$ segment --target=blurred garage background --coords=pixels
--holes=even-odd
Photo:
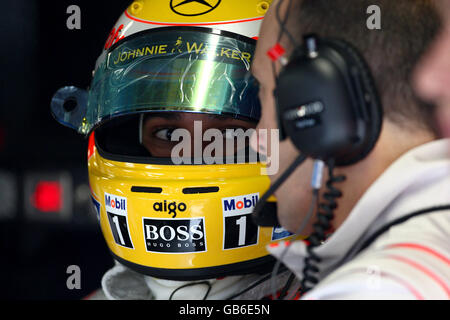
[[[1,47],[0,138],[0,299],[80,299],[100,287],[101,275],[114,264],[103,238],[91,205],[87,175],[87,141],[73,131],[58,124],[50,114],[50,99],[57,89],[66,85],[85,87],[89,85],[94,64],[114,23],[127,6],[129,1],[99,1],[61,0],[45,1],[15,0],[2,3],[1,33],[3,41]],[[81,271],[81,289],[69,290],[65,284],[69,276],[66,272],[69,265],[78,265]],[[67,19],[72,15],[66,12],[69,5],[77,5],[81,10],[81,29],[69,30],[66,25]]]

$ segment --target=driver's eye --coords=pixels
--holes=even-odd
[[[173,131],[176,129],[172,128],[163,128],[165,129],[160,129],[155,131],[153,134],[156,137],[162,140],[171,141],[171,138]]]
[[[245,133],[246,129],[245,128],[235,127],[234,128],[230,128],[224,129],[222,131],[223,137],[226,139],[234,139],[238,140],[246,138],[245,137]]]

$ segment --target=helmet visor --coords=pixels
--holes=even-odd
[[[89,134],[93,127],[112,117],[140,112],[182,111],[221,114],[258,120],[260,115],[260,106],[258,98],[258,88],[250,72],[250,67],[255,47],[254,40],[219,31],[202,28],[163,28],[137,34],[111,48],[109,52],[96,71],[90,88],[86,116],[78,131]]]

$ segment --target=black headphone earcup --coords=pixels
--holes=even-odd
[[[319,39],[315,36],[305,36],[305,45],[296,48],[290,58],[289,62],[281,71],[276,80],[274,95],[276,102],[279,127],[297,148],[301,152],[312,158],[326,160],[334,159],[335,165],[342,166],[354,164],[367,156],[374,147],[380,135],[383,115],[380,99],[369,67],[356,49],[344,41],[337,39]]]
[[[357,149],[351,157],[352,158],[351,162],[356,162],[364,158],[374,147],[380,135],[383,121],[383,114],[382,103],[370,68],[364,58],[359,52],[359,51],[346,41],[338,39],[326,39],[325,41],[336,50],[339,50],[351,67],[353,66],[350,71],[356,83],[362,83],[362,98],[365,103],[361,103],[361,113],[367,120],[365,125],[366,127],[366,133],[364,141]],[[336,164],[341,165],[350,160],[340,159],[340,161],[336,161]]]

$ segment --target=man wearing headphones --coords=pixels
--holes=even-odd
[[[414,67],[438,30],[440,21],[430,0],[370,1],[280,0],[273,3],[263,23],[252,66],[252,73],[259,82],[262,113],[257,129],[279,129],[282,137],[279,147],[279,174],[270,178],[277,198],[278,220],[288,230],[310,236],[307,240],[269,246],[269,251],[293,271],[302,282],[303,299],[450,299],[450,254],[449,250],[450,218],[450,161],[448,141],[439,139],[431,108],[416,99],[410,80]],[[374,4],[381,9],[381,30],[369,30],[366,23],[368,7]],[[261,153],[274,154],[265,140],[253,135],[251,145]],[[310,184],[310,176],[319,172],[323,162],[329,169],[322,179],[327,185]],[[317,208],[315,216],[309,221],[310,208]],[[254,218],[262,218],[255,209]]]

